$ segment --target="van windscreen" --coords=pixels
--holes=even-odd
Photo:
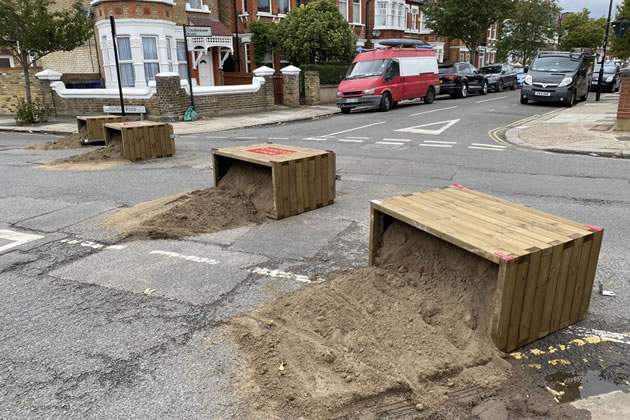
[[[536,58],[532,65],[532,71],[549,72],[561,72],[563,73],[576,71],[580,63],[580,61],[576,59],[572,59],[568,57],[557,57],[552,56],[550,57],[540,57]]]
[[[383,75],[385,71],[390,60],[384,59],[378,60],[372,60],[356,62],[352,64],[346,75],[345,80],[371,77]]]

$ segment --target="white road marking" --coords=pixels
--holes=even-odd
[[[457,144],[457,142],[447,141],[435,141],[425,140],[424,143],[428,143],[445,144]]]
[[[228,137],[222,136],[205,136],[205,138],[212,139],[225,139]]]
[[[326,141],[329,139],[323,138],[312,138],[308,137],[310,138],[304,138],[301,140],[316,141]]]
[[[381,121],[383,122],[378,122],[358,127],[329,134],[323,137],[329,137],[353,131],[356,131],[361,129],[370,127],[386,123],[386,121]]]
[[[449,120],[430,123],[420,125],[397,130],[394,131],[401,132],[406,132],[420,134],[440,135],[448,129],[458,123],[461,119],[456,119],[454,120]],[[429,127],[437,125],[441,125],[441,127],[437,129],[427,129],[421,127]]]
[[[405,139],[389,138],[383,138],[382,141],[386,141],[403,142],[408,142],[413,141],[409,139]]]
[[[268,138],[268,140],[289,140],[289,138],[283,137],[272,137]]]
[[[487,112],[495,112],[496,110],[497,109],[492,109]]]
[[[257,267],[248,271],[253,273],[275,278],[284,278],[293,280],[304,283],[312,283],[308,276],[295,274],[294,273],[286,272],[278,270],[272,270],[265,268]]]
[[[402,145],[406,143],[399,142],[395,142],[381,141],[377,141],[376,144],[391,145]]]
[[[494,144],[488,144],[472,143],[473,146],[477,146],[488,147],[504,149],[507,147],[505,146]]]
[[[623,344],[630,345],[630,333],[618,333],[610,332],[602,330],[573,326],[569,326],[568,329],[573,331],[581,335],[588,336],[599,337],[603,341],[609,341],[618,343]]]
[[[89,241],[85,241],[78,239],[70,239],[66,238],[59,241],[60,243],[64,243],[70,245],[77,245],[82,247],[86,247],[94,249],[110,249],[119,250],[127,248],[123,245],[113,245],[109,246],[97,242]]]
[[[427,111],[412,114],[409,116],[416,116],[431,113],[441,111],[458,108],[458,106],[452,106],[450,107],[440,108],[438,109]]]
[[[367,137],[356,137],[348,136],[347,138],[351,139],[355,139],[368,140],[371,138]]]
[[[423,144],[419,144],[419,146],[425,147],[429,147],[446,148],[452,148],[453,146],[454,145],[440,144],[431,144],[421,143]]]
[[[482,150],[491,151],[505,151],[505,149],[501,149],[485,147],[470,146],[467,148],[472,149]]]
[[[365,140],[348,139],[340,139],[337,141],[344,142],[359,143],[363,143],[364,141]]]
[[[476,103],[484,103],[498,100],[507,98],[509,96],[500,96],[502,97],[498,97],[484,100],[476,101]]]
[[[183,255],[175,252],[163,251],[159,250],[155,250],[150,252],[150,254],[164,255],[165,256],[174,258],[181,259],[188,261],[203,263],[210,265],[215,265],[219,262],[216,260],[203,257]]]
[[[256,139],[259,137],[251,136],[244,136],[240,137],[235,137],[235,139],[242,140],[251,140]]]
[[[125,249],[127,247],[123,245],[109,245],[111,246],[107,246],[106,249],[119,250]]]
[[[11,243],[0,246],[0,252],[19,246],[32,241],[44,238],[44,236],[32,234],[22,233],[14,231],[8,230],[0,230],[0,238],[11,242]]]

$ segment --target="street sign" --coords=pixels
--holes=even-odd
[[[207,27],[185,26],[185,36],[190,37],[208,37],[212,36],[211,33],[211,29],[212,28],[208,27]]]
[[[146,107],[144,106],[130,106],[126,105],[125,108],[125,112],[132,113],[138,113],[142,114],[146,113]],[[103,106],[103,112],[106,113],[122,113],[122,107],[120,106]]]

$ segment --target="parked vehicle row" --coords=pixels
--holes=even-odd
[[[617,92],[621,86],[621,70],[619,64],[612,62],[607,62],[603,64],[604,68],[604,72],[602,82],[602,91],[609,92]],[[599,76],[602,65],[599,63],[595,65],[591,87],[592,91],[596,91],[598,86]]]

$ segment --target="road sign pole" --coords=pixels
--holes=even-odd
[[[118,51],[117,46],[116,31],[115,20],[114,16],[110,16],[110,22],[112,35],[112,39],[114,51],[115,60],[117,77],[118,81],[119,94],[121,107],[121,112],[122,116],[126,116],[125,111],[123,95],[122,89],[122,85],[120,72]]]
[[[603,52],[601,62],[601,66],[599,71],[599,75],[597,88],[596,101],[600,101],[603,80],[604,74],[604,67],[606,58],[608,41],[609,35],[609,31],[611,20],[612,8],[613,4],[613,0],[610,0],[609,10],[604,42],[603,48]]]
[[[184,37],[184,41],[186,53],[187,71],[188,77],[188,81],[190,93],[190,104],[193,109],[194,109],[194,99],[192,82],[191,73],[190,54],[189,56],[187,37],[188,39],[187,30],[187,25],[183,24]]]

